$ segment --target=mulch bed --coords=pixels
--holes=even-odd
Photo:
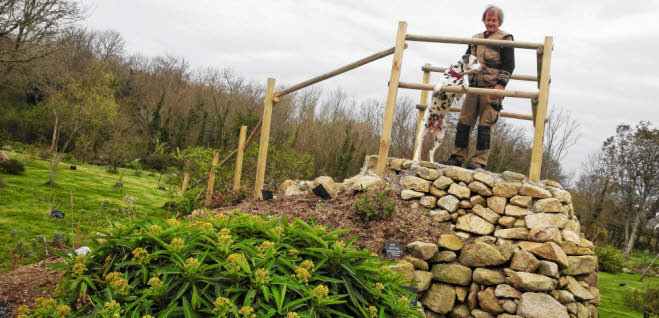
[[[53,271],[47,264],[50,263],[62,262],[63,260],[57,257],[51,257],[34,264],[26,265],[6,274],[0,275],[0,301],[8,307],[11,311],[10,317],[16,317],[18,308],[23,305],[32,305],[35,299],[40,297],[49,298],[54,297],[53,292],[58,280],[62,273]]]

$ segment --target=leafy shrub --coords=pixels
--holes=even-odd
[[[659,283],[654,282],[646,285],[644,289],[635,289],[633,294],[629,295],[626,300],[627,304],[636,309],[644,312],[648,312],[654,314],[659,314]]]
[[[393,215],[395,211],[396,206],[389,198],[394,195],[385,190],[377,193],[367,192],[359,195],[354,205],[355,213],[359,216],[362,221],[366,222],[370,220],[383,218],[384,217]]]
[[[4,161],[0,162],[0,172],[7,174],[17,175],[22,174],[25,170],[24,166],[19,160],[15,159],[11,159]]]
[[[622,268],[625,266],[625,262],[623,259],[623,255],[621,251],[615,247],[611,245],[597,245],[595,248],[595,254],[597,255],[599,264],[599,270],[610,273],[615,274],[622,272]]]
[[[221,214],[191,221],[180,221],[173,219],[157,223],[137,222],[130,226],[112,224],[110,231],[100,230],[103,236],[92,238],[91,254],[72,256],[62,253],[66,263],[52,265],[60,270],[66,271],[57,289],[60,302],[71,307],[74,315],[93,314],[137,317],[162,315],[191,317],[195,314],[207,317],[419,317],[407,298],[411,294],[399,285],[403,279],[399,274],[393,273],[379,257],[366,250],[359,250],[352,244],[356,238],[343,242],[338,237],[349,230],[326,232],[324,227],[297,220],[290,222],[284,217],[269,220],[262,217],[236,213],[228,215]],[[88,303],[76,303],[77,299],[89,299]]]
[[[195,189],[191,189],[182,194],[180,198],[166,202],[163,207],[166,210],[179,216],[184,216],[188,215],[193,211],[202,207],[202,200],[199,199],[200,191],[202,190]]]

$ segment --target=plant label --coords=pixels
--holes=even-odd
[[[52,210],[50,216],[59,219],[63,219],[65,217],[65,213],[61,211],[56,210]]]
[[[70,169],[73,170],[77,170],[77,166],[72,165],[71,167],[70,165]]]
[[[317,196],[321,198],[321,199],[328,200],[332,198],[331,196],[322,184],[320,184],[311,190]]]
[[[114,186],[118,187],[123,188],[123,183],[120,183],[118,182],[114,184],[116,185]]]
[[[268,190],[262,190],[262,200],[269,200],[273,199],[273,192]]]
[[[384,249],[385,247],[386,256],[392,258],[399,258],[403,256],[403,247],[398,241],[390,240],[385,243]]]
[[[158,186],[157,188],[160,190],[165,190],[167,189],[163,186]]]

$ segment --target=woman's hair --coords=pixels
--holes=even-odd
[[[494,5],[488,5],[488,6],[483,13],[482,17],[482,21],[485,21],[486,16],[487,12],[491,11],[495,11],[497,13],[499,21],[499,24],[502,25],[504,20],[504,13],[502,9]]]

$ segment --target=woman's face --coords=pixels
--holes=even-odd
[[[484,19],[484,24],[486,28],[487,33],[490,34],[498,31],[499,29],[500,24],[499,20],[498,15],[494,10],[491,10],[486,13],[485,21]]]

